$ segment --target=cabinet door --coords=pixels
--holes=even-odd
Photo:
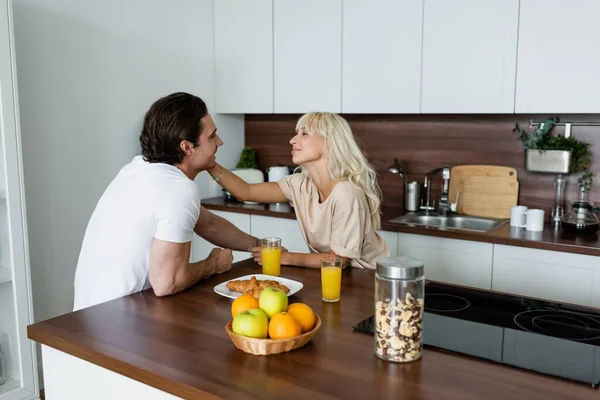
[[[309,250],[300,230],[297,220],[293,219],[289,219],[252,215],[251,218],[251,234],[257,238],[272,237],[277,237],[281,238],[281,245],[291,252],[308,253]]]
[[[311,111],[341,112],[341,64],[342,0],[274,0],[274,107],[275,113],[305,113]]]
[[[420,109],[422,33],[423,11],[423,0],[344,0],[343,11],[342,112],[347,113],[419,113]]]
[[[386,243],[390,252],[390,256],[394,257],[398,255],[398,233],[394,232],[384,231],[377,231],[377,232],[383,239]]]
[[[502,245],[494,245],[494,254],[492,288],[494,290],[545,299],[584,305],[592,305],[592,299],[599,301],[600,297],[597,293],[600,288],[594,285],[599,283],[600,257],[518,247]]]
[[[273,29],[272,0],[219,0],[214,2],[215,28],[215,68],[216,90],[216,112],[221,113],[273,113]]]
[[[410,234],[399,233],[398,246],[398,255],[417,258],[425,263],[425,279],[490,290],[491,286],[493,244]]]
[[[600,53],[598,49],[600,34],[600,25],[597,20],[600,13],[600,2],[596,0],[521,0],[520,12],[518,61],[516,95],[516,113],[598,113],[600,109]]]
[[[424,8],[423,46],[422,113],[513,113],[517,43],[519,0],[426,0]],[[540,34],[545,34],[546,29],[540,30]]]
[[[249,234],[250,232],[250,215],[246,214],[234,213],[210,210],[210,212],[227,220],[242,231]],[[192,250],[191,261],[199,261],[205,259],[216,246],[200,237],[196,235],[192,241]],[[238,262],[251,257],[251,253],[242,251],[233,251],[234,262]]]

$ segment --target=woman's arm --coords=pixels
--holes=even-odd
[[[334,252],[324,253],[298,253],[282,251],[281,256],[281,265],[300,266],[298,267],[321,268],[321,259],[326,257],[333,256],[341,257]],[[262,265],[262,254],[260,246],[251,249],[254,260],[256,262],[260,265]],[[342,268],[346,268],[351,259],[342,256]]]
[[[274,203],[285,202],[288,200],[284,195],[280,187],[276,182],[272,182],[253,184],[249,184],[230,171],[218,164],[213,168],[208,170],[209,174],[225,189],[231,193],[234,197],[240,201],[251,201],[265,203]]]

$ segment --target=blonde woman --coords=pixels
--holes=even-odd
[[[303,115],[297,122],[295,136],[290,140],[293,163],[299,166],[299,172],[288,176],[280,181],[255,184],[249,184],[218,164],[208,171],[217,182],[239,200],[266,203],[289,202],[294,208],[300,228],[310,250],[311,254],[286,252],[281,254],[281,264],[318,268],[322,257],[329,255],[342,256],[344,268],[349,264],[356,267],[374,269],[379,258],[390,255],[385,241],[375,232],[380,228],[380,211],[381,193],[376,181],[376,174],[360,150],[346,120],[334,113],[314,112]],[[261,250],[253,247],[253,258],[261,264]]]

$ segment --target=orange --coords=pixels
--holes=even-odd
[[[282,339],[289,338],[300,335],[302,332],[301,326],[296,319],[286,312],[282,312],[273,316],[269,322],[269,327],[268,331],[270,339]]]
[[[298,321],[301,327],[303,334],[313,329],[316,320],[315,315],[312,309],[307,305],[303,303],[293,303],[288,306],[287,313],[291,315]]]
[[[231,307],[231,311],[233,319],[240,312],[250,309],[259,307],[258,301],[253,295],[249,294],[243,294],[235,299]]]

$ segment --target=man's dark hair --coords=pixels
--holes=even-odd
[[[187,140],[198,147],[201,130],[200,121],[208,112],[206,105],[202,99],[188,93],[177,92],[161,98],[152,104],[145,116],[140,141],[144,160],[151,163],[164,163],[173,165],[182,162],[185,154],[180,147],[181,141]]]

